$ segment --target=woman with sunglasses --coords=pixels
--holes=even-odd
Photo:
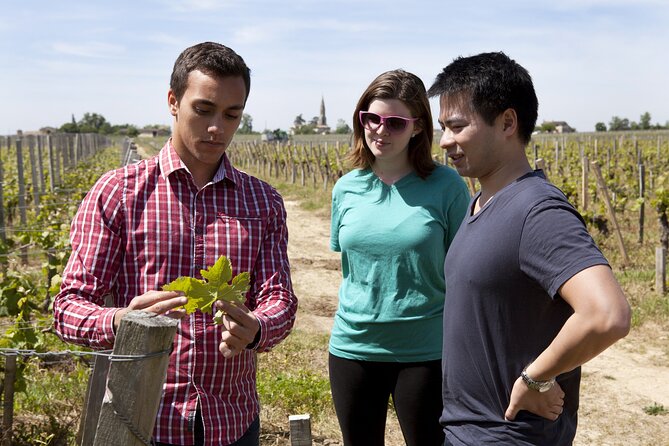
[[[332,195],[331,248],[342,253],[343,278],[339,292],[339,305],[336,313],[329,346],[329,373],[334,404],[346,446],[375,446],[384,444],[386,416],[391,396],[407,446],[440,446],[444,440],[439,421],[441,410],[441,369],[442,315],[445,289],[443,264],[446,252],[464,216],[469,200],[469,192],[463,180],[453,169],[434,163],[432,156],[433,123],[424,83],[416,76],[400,69],[380,74],[368,87],[359,99],[354,115],[354,145],[349,156],[353,169],[336,183]]]

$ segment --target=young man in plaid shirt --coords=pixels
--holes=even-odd
[[[290,333],[298,303],[292,289],[287,251],[286,213],[281,196],[269,185],[234,168],[225,153],[240,122],[250,89],[250,71],[240,56],[223,45],[207,42],[186,49],[175,62],[168,94],[169,109],[174,118],[172,136],[157,156],[104,174],[85,197],[71,226],[72,255],[64,272],[61,290],[54,301],[55,329],[65,341],[102,349],[112,348],[121,318],[130,310],[143,310],[180,319],[154,432],[154,442],[159,445],[259,445],[259,406],[256,388],[256,352],[268,351]],[[188,300],[180,292],[162,291],[162,286],[181,276],[200,277],[200,270],[211,266],[223,254],[231,261],[233,273],[250,272],[251,281],[245,304],[217,303],[216,307],[226,312],[222,326],[213,324],[212,315],[196,312],[186,316],[181,306]],[[113,296],[113,307],[104,307],[104,295]]]

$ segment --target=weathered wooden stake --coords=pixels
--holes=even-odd
[[[12,446],[13,428],[14,385],[16,377],[16,367],[17,355],[14,354],[6,355],[4,385],[3,410],[3,414],[2,433],[1,437],[2,441],[2,446]]]
[[[666,291],[666,251],[664,247],[656,247],[655,254],[656,261],[655,278],[655,288],[658,293],[664,294]]]
[[[2,160],[0,156],[0,240],[5,241],[6,239],[5,217],[4,210],[4,196],[3,192],[4,176],[4,170]],[[11,138],[7,136],[8,151],[11,144]]]
[[[293,415],[289,416],[290,434],[291,446],[312,446],[311,426],[309,414],[305,414],[301,415]]]
[[[610,200],[607,188],[602,176],[600,167],[597,161],[592,161],[591,164],[595,173],[598,188],[602,196],[610,218],[613,224],[616,235],[623,260],[623,265],[626,266],[630,263],[621,232],[616,218],[615,211]]]
[[[35,138],[31,137],[29,140],[29,156],[31,168],[32,187],[33,203],[33,207],[36,215],[39,215],[40,211],[40,198],[39,179],[37,174],[37,170],[35,150]]]
[[[22,140],[22,136],[20,132],[17,132],[16,147],[17,176],[18,188],[18,204],[20,227],[21,229],[25,229],[27,222],[25,185]],[[28,262],[28,258],[27,247],[22,246],[20,251],[21,263],[25,266]]]
[[[84,411],[82,413],[79,428],[77,443],[80,446],[92,446],[94,443],[97,425],[104,396],[106,387],[106,382],[110,363],[108,358],[104,356],[96,356],[92,373],[89,379],[86,395]]]
[[[95,446],[112,445],[139,446],[146,444],[151,439],[170,355],[165,354],[130,362],[112,361],[94,443]],[[169,351],[172,346],[178,323],[175,319],[142,311],[131,311],[121,320],[114,348],[113,355],[141,355]]]
[[[582,159],[582,170],[581,207],[582,211],[587,211],[589,203],[589,195],[588,184],[589,180],[588,178],[589,164],[587,156],[583,155],[581,159]]]
[[[638,164],[639,182],[639,195],[640,201],[639,216],[639,238],[638,240],[639,244],[643,243],[644,232],[645,214],[645,204],[644,200],[645,192],[645,169],[644,164]]]

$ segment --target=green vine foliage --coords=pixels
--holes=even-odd
[[[656,183],[655,197],[651,200],[651,204],[655,209],[657,213],[661,229],[660,241],[663,247],[667,250],[669,250],[669,220],[668,216],[669,204],[669,176],[665,174],[665,175],[658,176]]]
[[[62,174],[62,182],[56,189],[41,196],[39,211],[33,210],[28,212],[25,226],[16,228],[16,219],[13,231],[7,231],[6,240],[0,243],[0,317],[3,323],[0,332],[0,347],[43,352],[53,347],[55,335],[48,329],[52,324],[51,303],[60,286],[60,277],[70,254],[69,237],[70,223],[82,198],[101,174],[118,165],[120,157],[118,147],[106,149]],[[15,386],[18,391],[26,391],[24,371],[28,361],[19,361]],[[27,265],[20,261],[21,248],[29,252]]]

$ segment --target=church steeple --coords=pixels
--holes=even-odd
[[[327,126],[325,111],[325,107],[323,95],[322,98],[320,108],[320,115],[318,121],[318,126]]]

